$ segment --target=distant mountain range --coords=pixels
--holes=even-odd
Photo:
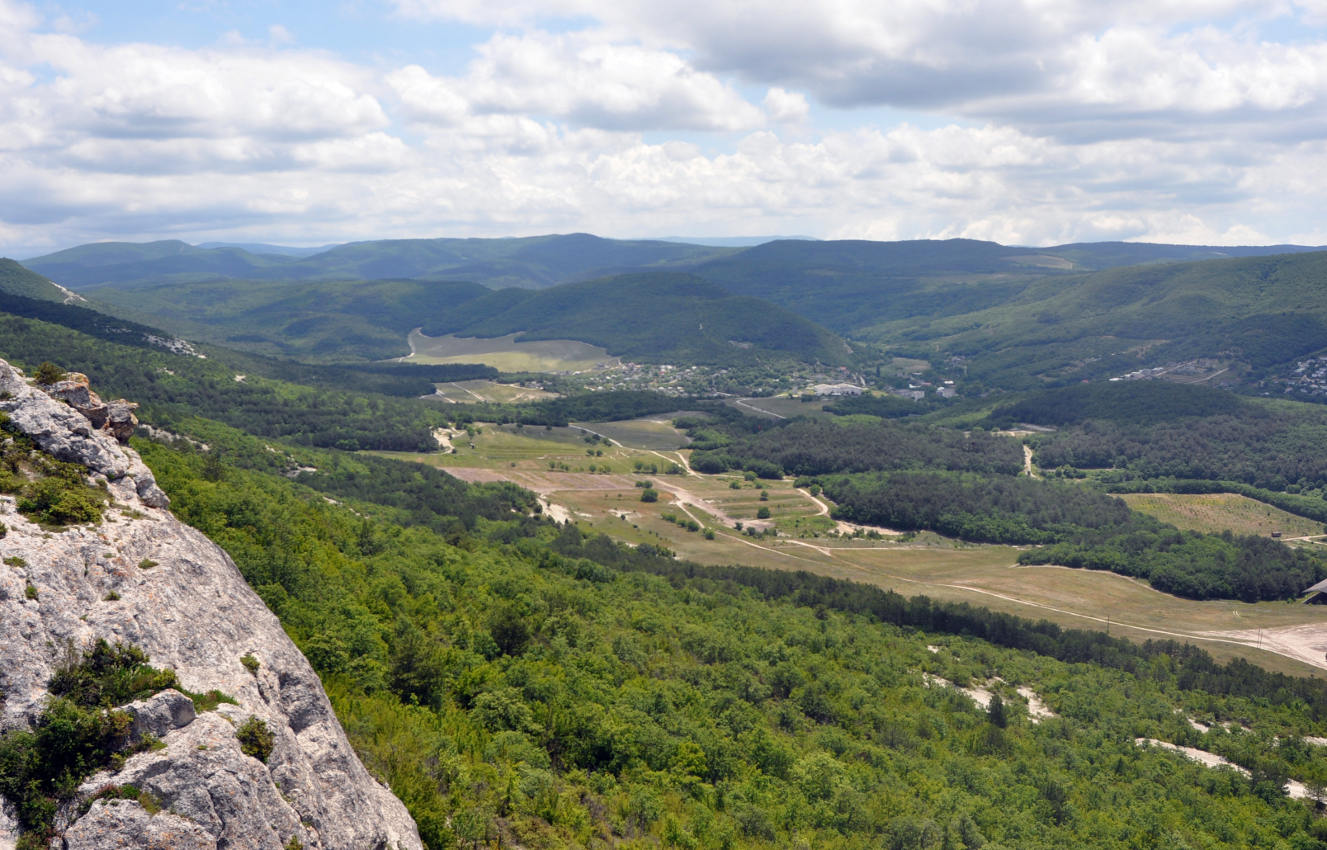
[[[875,344],[892,353],[961,364],[969,379],[1007,387],[1117,376],[1131,370],[1202,357],[1217,360],[1227,379],[1245,380],[1327,347],[1327,252],[1303,246],[1223,247],[1110,242],[1030,248],[963,239],[896,242],[779,240],[743,248],[654,241],[624,241],[574,234],[514,239],[385,240],[341,245],[301,256],[292,249],[261,245],[190,246],[183,242],[105,243],[81,246],[27,261],[32,277],[16,276],[17,263],[1,267],[16,294],[63,299],[69,296],[49,281],[75,289],[111,313],[176,333],[280,356],[327,361],[387,357],[403,353],[405,332],[420,326],[429,334],[581,339],[634,359],[723,365],[770,357],[842,366],[855,360],[843,337]]]
[[[123,288],[160,283],[237,279],[283,281],[405,278],[435,280],[462,280],[496,288],[513,286],[532,289],[633,271],[661,270],[697,272],[738,294],[758,294],[762,288],[778,290],[831,279],[837,288],[887,290],[919,277],[1063,273],[1151,263],[1268,255],[1317,250],[1301,246],[1221,247],[1112,242],[1028,248],[964,239],[887,242],[781,239],[752,245],[747,238],[704,240],[704,244],[667,240],[611,240],[585,233],[518,238],[377,240],[314,248],[295,248],[257,243],[207,243],[196,246],[176,240],[141,243],[111,242],[87,244],[23,261],[25,266],[72,290],[105,286]]]
[[[494,288],[509,287],[538,288],[632,270],[664,268],[692,264],[737,250],[670,242],[611,240],[584,234],[505,239],[436,239],[386,240],[343,244],[309,255],[294,254],[292,248],[260,253],[237,246],[202,247],[176,241],[141,243],[93,243],[24,261],[26,266],[78,291],[99,286],[122,288],[170,282],[194,282],[230,279],[282,281],[404,278],[436,280],[465,280]]]

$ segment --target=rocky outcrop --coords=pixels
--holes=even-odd
[[[91,389],[89,379],[82,373],[73,372],[66,375],[65,379],[45,388],[46,392],[54,398],[64,401],[90,421],[94,429],[107,431],[121,444],[126,444],[139,423],[133,412],[138,404],[121,399],[105,402]]]
[[[101,800],[94,803],[90,811],[64,833],[63,850],[212,850],[217,850],[219,844],[205,829],[184,817],[168,812],[150,814],[135,802],[127,800]]]
[[[91,473],[115,482],[131,481],[138,497],[150,507],[166,507],[170,501],[157,486],[151,473],[134,452],[126,450],[72,406],[56,402],[51,396],[28,384],[20,372],[4,361],[0,361],[0,408],[17,428],[28,436],[43,450],[55,457],[87,467]]]
[[[174,668],[182,687],[198,694],[217,688],[237,701],[197,714],[190,699],[171,689],[124,708],[134,717],[134,736],[155,735],[165,746],[130,756],[120,769],[91,776],[57,818],[65,848],[157,847],[282,849],[294,838],[305,848],[421,848],[417,832],[404,806],[367,772],[352,750],[312,669],[222,549],[163,509],[168,502],[139,456],[67,405],[28,385],[19,372],[0,360],[0,410],[46,452],[87,467],[91,478],[104,479],[113,502],[102,523],[57,529],[38,527],[17,512],[14,497],[0,495],[0,520],[8,530],[0,541],[0,729],[29,725],[42,713],[49,677],[70,650],[89,646],[99,638],[134,645],[148,654],[154,666]],[[249,718],[259,718],[272,733],[272,749],[265,761],[244,753],[235,731]],[[133,800],[97,800],[81,815],[83,805],[107,786],[133,785],[160,802],[162,811],[151,815]],[[16,827],[9,806],[0,805],[0,848],[13,845]]]

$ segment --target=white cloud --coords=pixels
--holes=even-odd
[[[1298,12],[1301,21],[1327,25],[1327,5],[1321,0],[1303,0],[1294,5],[1258,0],[1128,0],[1108,4],[1078,0],[825,0],[816,4],[779,0],[754,5],[680,0],[667,4],[638,0],[561,0],[556,2],[487,4],[462,0],[396,0],[397,10],[409,16],[529,27],[549,18],[590,26],[581,32],[607,43],[640,45],[685,56],[696,71],[732,75],[767,86],[806,92],[831,107],[886,105],[999,120],[1079,139],[1180,131],[1168,116],[1179,110],[1192,122],[1183,132],[1223,135],[1231,125],[1263,123],[1265,111],[1321,111],[1327,90],[1327,50],[1321,37],[1297,46],[1265,42],[1257,34],[1257,25]],[[1224,19],[1237,21],[1219,31],[1208,22]],[[1307,115],[1287,116],[1288,121],[1310,121]]]
[[[1327,172],[1324,45],[1311,36],[1287,44],[1259,38],[1257,26],[1195,26],[1203,17],[1277,21],[1278,7],[1250,1],[1086,4],[1064,0],[833,0],[741,6],[723,3],[565,0],[495,4],[401,0],[402,13],[510,25],[514,30],[484,34],[459,70],[440,71],[427,55],[385,52],[358,64],[321,52],[248,44],[191,49],[147,44],[99,44],[54,30],[27,7],[0,2],[0,240],[53,247],[99,238],[250,238],[304,243],[394,236],[485,235],[583,230],[624,237],[674,232],[789,233],[872,238],[971,237],[1026,244],[1102,239],[1327,242],[1312,175]],[[908,106],[910,123],[882,109],[854,112],[847,104]],[[1310,17],[1323,0],[1312,0],[1294,13]],[[562,17],[559,34],[537,28]]]
[[[416,120],[448,125],[458,123],[468,112],[468,103],[450,80],[434,77],[419,65],[410,65],[390,73],[386,79],[404,107],[407,115]]]
[[[761,112],[713,75],[697,72],[672,52],[599,42],[589,37],[534,33],[520,36],[496,35],[478,48],[478,56],[462,78],[435,78],[418,66],[403,67],[388,79],[415,118],[453,124],[463,112],[549,116],[575,125],[612,129],[662,129],[741,130],[757,126],[764,120]]]
[[[59,74],[46,90],[53,119],[63,126],[100,136],[145,138],[164,137],[215,138],[241,134],[277,139],[305,139],[328,135],[351,135],[385,127],[389,121],[375,97],[363,90],[368,81],[359,69],[314,54],[235,50],[194,51],[133,43],[105,48],[63,36],[37,36],[34,51]]]
[[[795,124],[805,121],[809,113],[809,105],[804,94],[797,92],[790,92],[778,86],[769,88],[763,101],[765,110],[771,120],[781,124]]]

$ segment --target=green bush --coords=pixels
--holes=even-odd
[[[274,735],[263,720],[255,716],[248,719],[236,729],[236,737],[240,743],[242,752],[265,763],[270,756],[274,746]]]
[[[240,662],[249,673],[256,676],[260,666],[259,660],[250,652],[241,657]]]
[[[67,374],[63,369],[48,361],[44,361],[38,367],[33,377],[39,385],[51,385],[63,380],[66,378]]]
[[[108,496],[105,491],[60,477],[47,477],[31,482],[24,487],[17,501],[18,510],[38,522],[56,525],[98,522]]]
[[[0,737],[0,793],[13,804],[23,833],[18,846],[25,848],[47,847],[54,834],[54,817],[59,806],[73,796],[84,779],[103,768],[113,767],[128,754],[153,747],[153,740],[146,738],[135,747],[129,748],[130,715],[111,707],[139,699],[175,685],[175,672],[149,667],[146,655],[136,648],[101,641],[83,655],[71,658],[55,672],[48,685],[52,696],[33,728],[11,730]]]

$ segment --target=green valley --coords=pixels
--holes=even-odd
[[[1327,407],[1152,379],[1079,384],[1078,377],[1129,359],[1109,350],[1165,330],[1158,356],[1197,356],[1215,338],[1246,376],[1314,350],[1316,307],[1295,310],[1282,348],[1259,324],[1274,300],[1310,295],[1318,254],[1194,263],[1175,246],[1011,250],[991,243],[783,243],[703,256],[684,245],[649,262],[687,265],[519,290],[425,280],[196,280],[125,278],[75,305],[16,265],[0,302],[0,356],[33,371],[44,361],[86,373],[100,393],[137,400],[143,427],[133,441],[182,518],[222,545],[318,672],[355,750],[407,805],[428,847],[969,848],[1327,846],[1322,745],[1327,717],[1323,607],[1287,603],[1327,575],[1322,438]],[[129,265],[193,257],[179,246],[109,246]],[[388,268],[378,244],[342,253],[361,275]],[[1152,265],[1080,274],[1084,268],[1143,258]],[[1045,301],[1073,320],[1026,315]],[[1061,371],[1045,371],[1047,346],[1060,346]],[[274,270],[309,258],[267,254]],[[442,246],[408,245],[422,263]],[[782,396],[738,394],[779,383]],[[1209,291],[1210,314],[1185,298]]]

